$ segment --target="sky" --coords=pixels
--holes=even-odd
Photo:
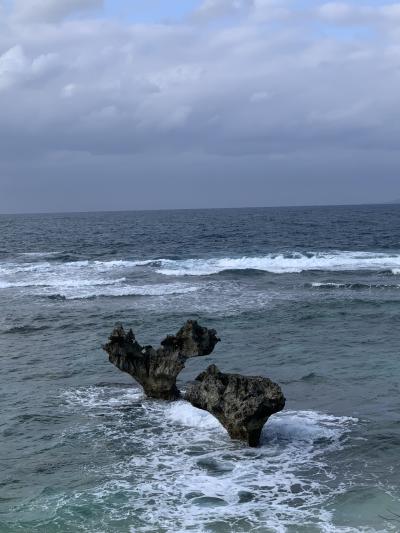
[[[334,2],[303,0],[0,0],[0,213],[220,207],[344,204],[391,202],[400,198],[400,4],[375,0]]]

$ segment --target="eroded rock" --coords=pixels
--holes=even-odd
[[[285,405],[285,398],[279,385],[264,377],[249,377],[237,374],[230,374],[222,373],[215,365],[211,365],[198,376],[195,382],[189,385],[185,397],[193,406],[207,411],[214,415],[227,430],[231,438],[245,441],[252,447],[258,446],[263,426],[271,415],[282,410]]]
[[[109,360],[122,371],[128,373],[138,381],[142,386],[146,395],[153,398],[169,400],[177,399],[180,395],[176,382],[177,377],[184,367],[187,359],[191,357],[209,355],[219,340],[214,330],[202,327],[195,321],[190,320],[174,335],[168,335],[161,343],[161,347],[155,349],[151,346],[142,346],[136,341],[134,333],[130,330],[126,333],[122,325],[116,326],[110,336],[109,341],[103,348],[109,354]]]

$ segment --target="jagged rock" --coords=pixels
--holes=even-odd
[[[188,387],[185,397],[193,406],[207,411],[214,415],[227,430],[231,438],[245,441],[252,447],[258,446],[263,426],[271,415],[282,410],[285,405],[285,399],[279,385],[266,378],[260,377],[248,377],[237,374],[223,374],[215,365],[211,365],[198,376],[195,382]]]
[[[143,387],[145,394],[149,397],[168,400],[177,399],[180,395],[179,391],[176,386],[177,377],[184,367],[187,359],[191,357],[209,355],[219,340],[215,331],[202,327],[195,321],[190,320],[174,335],[168,335],[161,343],[161,348],[155,349],[151,346],[141,346],[136,340],[131,329],[126,333],[122,325],[117,325],[110,336],[109,341],[103,348],[108,354],[110,362],[136,379]]]

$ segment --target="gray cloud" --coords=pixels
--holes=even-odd
[[[8,18],[3,17],[0,41],[0,125],[2,166],[0,180],[16,175],[13,165],[24,175],[20,160],[35,161],[35,168],[59,168],[62,175],[66,174],[67,161],[81,161],[81,154],[97,169],[96,158],[113,158],[115,169],[124,167],[120,160],[139,157],[141,169],[147,168],[146,158],[168,159],[171,177],[188,171],[187,158],[200,163],[216,176],[232,161],[233,167],[244,169],[237,160],[246,160],[248,172],[258,177],[276,172],[281,176],[293,174],[296,159],[323,161],[322,154],[329,153],[332,174],[351,153],[359,173],[368,176],[372,198],[380,180],[371,176],[371,153],[380,162],[399,149],[400,136],[398,95],[400,90],[400,4],[375,7],[332,3],[302,10],[274,0],[206,0],[189,19],[178,24],[134,24],[96,19],[61,19],[75,11],[100,5],[97,1],[19,0]],[[162,169],[152,165],[153,172],[163,180]],[[35,27],[33,20],[53,23]],[[367,33],[357,33],[356,25],[366,28]],[[233,16],[229,21],[214,23],[222,17]]]
[[[203,0],[199,6],[192,15],[193,20],[202,21],[208,21],[215,18],[224,17],[231,15],[236,15],[244,12],[248,12],[253,6],[253,0]]]
[[[334,23],[356,25],[368,25],[385,24],[397,26],[400,24],[400,4],[396,3],[378,6],[360,5],[341,2],[328,2],[323,4],[315,10],[316,15],[321,18],[321,20]]]
[[[97,8],[101,8],[103,4],[103,0],[14,0],[13,16],[18,20],[25,22],[56,22],[73,13]]]

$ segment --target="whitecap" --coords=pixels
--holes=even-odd
[[[268,530],[276,532],[291,530],[299,524],[321,531],[346,531],[334,525],[332,515],[328,509],[333,496],[346,491],[346,482],[342,477],[335,483],[335,464],[327,461],[326,455],[346,446],[345,434],[351,432],[358,419],[312,411],[285,411],[271,417],[263,431],[262,446],[252,450],[240,442],[232,441],[215,418],[183,401],[172,403],[145,400],[137,387],[110,385],[72,389],[64,393],[65,408],[83,413],[91,422],[72,429],[73,434],[65,434],[63,438],[73,438],[75,447],[80,440],[83,446],[96,446],[97,454],[104,447],[104,454],[112,452],[110,460],[93,467],[98,483],[62,500],[59,512],[63,513],[71,505],[95,501],[122,524],[126,520],[136,532],[153,531],[157,529],[180,532],[209,530],[210,524],[241,524],[241,530]]]
[[[206,411],[195,408],[190,403],[183,401],[178,401],[166,409],[166,416],[168,420],[179,425],[197,428],[200,429],[218,429],[222,431],[225,431],[216,418]]]
[[[322,252],[275,254],[269,254],[257,257],[194,259],[179,260],[159,259],[160,267],[156,268],[158,273],[169,276],[182,276],[186,275],[197,276],[211,275],[230,270],[259,270],[277,274],[292,273],[299,273],[312,270],[319,271],[380,271],[400,268],[400,254],[342,251],[332,251],[328,252]]]
[[[50,277],[43,277],[36,280],[33,279],[24,281],[6,282],[0,282],[0,288],[28,287],[35,288],[58,288],[56,289],[63,288],[77,290],[86,287],[92,287],[105,286],[123,283],[127,278],[109,279],[84,279],[66,280]]]
[[[151,284],[129,283],[126,276],[133,267],[146,262],[126,261],[93,261],[84,260],[61,263],[40,262],[36,263],[3,263],[0,267],[0,289],[21,289],[25,294],[58,297],[69,299],[84,299],[98,297],[147,296],[152,297],[184,294],[197,291],[198,287],[192,285],[167,283],[161,284]]]
[[[342,416],[335,416],[315,411],[307,410],[309,411],[284,411],[270,418],[270,420],[263,429],[263,438],[266,442],[270,442],[274,440],[280,441],[284,440],[294,442],[314,442],[320,439],[336,440],[354,424],[358,422],[357,418]]]
[[[100,270],[106,270],[122,268],[133,268],[139,266],[146,266],[152,264],[152,260],[137,261],[125,260],[115,260],[103,261],[96,260],[92,264],[95,269]]]
[[[342,288],[346,287],[346,284],[341,283],[327,282],[312,282],[311,285],[311,287],[316,288]]]
[[[369,283],[371,284],[363,283],[346,283],[324,282],[313,282],[310,284],[306,284],[306,286],[311,286],[312,288],[329,289],[333,289],[337,288],[357,290],[364,289],[362,290],[375,289],[400,289],[400,284],[376,283]]]
[[[49,292],[45,294],[52,296],[56,295],[69,299],[85,299],[99,297],[122,297],[135,296],[152,297],[171,296],[190,293],[198,291],[200,287],[189,286],[181,284],[139,285],[128,285],[114,286],[112,283],[107,286],[99,288],[94,284],[85,290],[83,290],[79,287],[69,286],[61,287],[57,287],[57,293]]]
[[[130,271],[135,272],[137,268],[149,269],[166,276],[205,276],[231,270],[255,270],[280,274],[298,273],[311,270],[322,271],[390,271],[394,274],[400,273],[400,254],[395,253],[343,251],[329,251],[303,253],[297,252],[279,253],[253,257],[198,258],[177,260],[166,259],[130,260],[121,259],[92,261],[86,260],[57,263],[42,262],[26,263],[5,262],[0,265],[0,276],[14,276],[25,278],[15,280],[27,282],[28,277],[39,278],[52,276],[67,279],[82,277],[88,279],[104,274],[110,276],[118,275],[118,277],[126,276]],[[11,280],[1,279],[3,283]]]
[[[29,257],[45,257],[57,255],[58,255],[64,252],[55,251],[51,251],[53,252],[24,252],[19,254],[19,255]]]

